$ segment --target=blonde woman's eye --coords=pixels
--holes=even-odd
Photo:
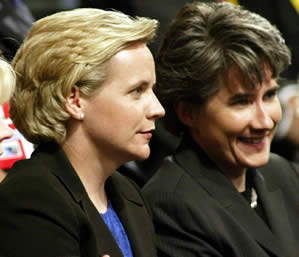
[[[142,87],[139,87],[135,89],[135,93],[139,94],[142,93],[143,89]]]
[[[136,87],[136,88],[132,90],[132,93],[135,95],[140,95],[144,92],[145,88],[144,86],[138,86],[140,87]]]

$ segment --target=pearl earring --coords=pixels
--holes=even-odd
[[[80,116],[80,120],[83,120],[85,116],[84,113],[81,113]]]

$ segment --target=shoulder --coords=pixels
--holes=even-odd
[[[159,231],[172,231],[172,232],[163,232],[164,237],[166,233],[171,237],[173,232],[175,235],[177,240],[183,233],[185,237],[190,233],[186,231],[196,231],[197,234],[205,233],[205,235],[214,233],[212,228],[214,224],[218,225],[219,217],[224,212],[216,202],[192,176],[172,158],[166,158],[160,168],[142,189],[142,192],[146,199],[150,207],[159,238],[160,238]],[[164,248],[164,244],[161,240],[162,244],[160,248]]]
[[[33,159],[25,159],[16,162],[13,166],[8,172],[8,174],[4,180],[0,187],[0,192],[6,191],[10,191],[11,193],[15,191],[27,189],[30,191],[30,189],[35,190],[40,190],[45,189],[41,186],[39,186],[41,182],[43,185],[49,183],[51,175],[49,172],[45,172],[47,168]]]
[[[261,173],[268,184],[272,184],[282,188],[285,187],[294,186],[299,189],[299,178],[298,171],[293,163],[281,156],[273,153],[271,153],[270,156],[269,162],[264,166],[258,169]]]
[[[128,190],[131,191],[136,192],[140,191],[140,187],[130,178],[122,174],[117,171],[115,171],[108,180],[108,183],[110,187],[117,187],[122,189],[126,191]]]
[[[3,255],[10,253],[14,256],[41,256],[43,251],[52,256],[66,256],[66,254],[76,256],[79,251],[79,233],[82,217],[79,206],[72,200],[58,180],[51,173],[22,170],[14,168],[0,186],[0,200],[1,204],[0,223],[2,237],[1,242],[3,243],[0,250]]]
[[[64,215],[71,215],[74,205],[70,195],[60,180],[44,167],[37,167],[35,161],[29,160],[22,160],[15,164],[6,177],[0,185],[0,198],[2,214],[6,213],[12,215],[20,215],[21,211],[31,213],[37,212],[43,215],[53,216],[58,217],[60,212],[61,219],[65,221]]]
[[[189,183],[193,183],[191,178],[179,164],[174,160],[173,156],[167,156],[164,160],[161,166],[149,181],[145,185],[142,190],[145,194],[160,193],[173,193],[179,190],[179,188],[186,186]]]
[[[183,217],[191,220],[195,212],[197,216],[203,214],[203,216],[209,217],[208,212],[212,210],[217,205],[201,184],[195,179],[182,167],[172,158],[166,158],[161,167],[142,189],[142,192],[155,216],[160,215],[172,216],[176,213],[181,213],[180,217],[175,217],[178,218]],[[201,205],[197,205],[200,200]]]
[[[8,171],[8,174],[1,184],[0,187],[0,194],[7,192],[11,194],[17,194],[19,193],[25,196],[28,194],[39,194],[44,195],[48,194],[51,195],[55,193],[62,185],[52,172],[48,169],[47,165],[43,165],[41,161],[37,161],[34,159],[30,159],[26,160],[22,160],[15,163],[13,167]]]
[[[139,206],[143,206],[144,202],[143,196],[141,194],[141,190],[139,186],[130,178],[121,174],[117,171],[115,171],[107,181],[106,186],[107,192],[109,196],[109,197],[118,198],[124,198],[139,205]]]
[[[258,169],[264,174],[267,175],[272,175],[272,177],[275,173],[278,176],[291,176],[295,174],[296,172],[295,166],[288,160],[285,158],[277,154],[273,153],[271,153],[270,156],[268,163],[264,166]]]

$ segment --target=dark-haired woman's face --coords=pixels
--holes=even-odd
[[[281,118],[281,109],[277,94],[278,87],[269,69],[265,65],[266,77],[262,84],[257,84],[255,88],[250,88],[245,86],[242,81],[241,76],[237,69],[232,69],[230,74],[229,85],[224,86],[217,94],[210,98],[206,105],[196,112],[196,119],[191,128],[191,132],[195,140],[218,166],[223,169],[232,169],[243,170],[249,167],[258,167],[267,163],[270,151],[270,145],[274,135],[277,125]]]

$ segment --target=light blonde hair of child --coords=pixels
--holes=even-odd
[[[0,58],[0,104],[2,104],[9,100],[15,88],[15,81],[16,79],[15,74],[10,64],[5,60]]]

